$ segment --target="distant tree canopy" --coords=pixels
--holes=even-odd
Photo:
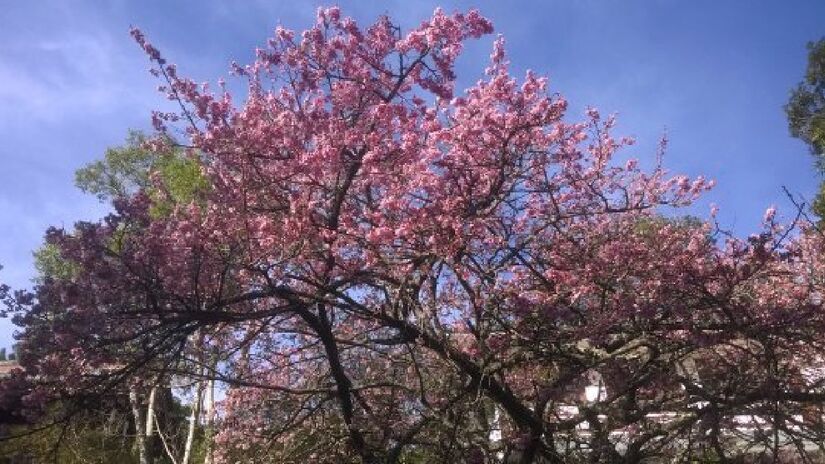
[[[159,215],[169,214],[175,204],[187,204],[195,200],[208,189],[207,181],[201,172],[201,168],[196,153],[192,150],[187,151],[176,146],[171,138],[163,137],[149,148],[150,141],[144,133],[131,131],[125,145],[108,149],[103,159],[94,162],[76,171],[75,183],[82,191],[95,195],[102,201],[108,201],[128,198],[140,191],[153,199],[152,214]]]
[[[825,37],[816,42],[809,42],[808,47],[808,63],[804,78],[792,91],[789,101],[785,106],[790,131],[792,135],[804,141],[809,147],[812,154],[815,158],[815,164],[819,173],[825,173]],[[814,212],[821,217],[825,217],[825,184],[823,184],[813,204]]]

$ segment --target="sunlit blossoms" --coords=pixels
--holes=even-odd
[[[529,71],[523,78],[511,75],[503,37],[497,37],[482,79],[463,91],[455,88],[454,64],[466,41],[493,33],[492,23],[477,12],[448,14],[439,10],[413,30],[403,31],[385,16],[364,29],[334,8],[319,9],[315,25],[301,33],[279,28],[250,64],[232,66],[247,91],[238,95],[187,79],[136,29],[132,34],[151,60],[165,96],[180,104],[181,112],[154,114],[157,150],[176,148],[180,158],[196,163],[201,181],[187,191],[157,173],[149,186],[116,199],[116,212],[99,223],[81,223],[72,230],[51,230],[46,237],[72,269],[44,280],[19,316],[32,402],[91,395],[99,389],[192,379],[217,383],[220,393],[210,448],[215,462],[638,462],[648,459],[682,461],[815,455],[824,435],[822,378],[804,373],[820,364],[824,347],[822,236],[800,221],[782,226],[773,207],[764,214],[764,229],[744,241],[724,233],[715,224],[678,213],[713,185],[709,180],[669,174],[660,164],[647,171],[636,160],[614,161],[634,140],[613,135],[615,120],[591,108],[579,123],[569,120],[566,100],[549,89],[547,79]]]

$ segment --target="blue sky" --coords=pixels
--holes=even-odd
[[[626,154],[651,163],[659,137],[666,129],[671,143],[664,162],[672,171],[715,178],[719,185],[693,209],[704,216],[709,202],[720,205],[720,222],[742,235],[757,229],[764,209],[773,204],[791,214],[781,186],[811,198],[818,182],[804,144],[789,137],[782,108],[790,89],[802,76],[806,58],[805,43],[825,35],[825,1],[800,1],[560,0],[527,2],[477,1],[473,2],[389,1],[340,2],[342,10],[364,24],[386,12],[407,28],[427,17],[438,4],[448,11],[478,7],[506,37],[513,68],[519,75],[528,68],[550,77],[552,91],[563,93],[571,103],[570,119],[579,118],[586,105],[620,114],[617,133],[636,136],[638,144]],[[47,225],[70,226],[75,220],[99,218],[106,210],[93,198],[82,194],[73,187],[73,171],[123,141],[129,128],[148,129],[149,111],[167,105],[155,90],[157,83],[146,71],[149,62],[127,34],[130,25],[140,26],[155,45],[185,74],[207,82],[227,75],[230,61],[248,62],[278,24],[300,30],[311,23],[316,7],[330,2],[302,1],[123,1],[93,2],[48,0],[35,2],[5,2],[0,10],[0,244],[0,280],[19,288],[29,286],[33,274],[31,255]],[[486,63],[492,37],[470,45],[459,63],[459,89],[478,79]],[[10,345],[12,329],[8,321],[0,320],[0,346]]]

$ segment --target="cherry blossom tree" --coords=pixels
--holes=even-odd
[[[814,459],[823,452],[823,329],[821,236],[801,218],[783,226],[769,209],[760,232],[743,240],[723,232],[713,220],[681,219],[678,211],[711,187],[713,182],[668,174],[659,161],[651,170],[614,159],[634,141],[612,135],[615,121],[591,108],[580,123],[565,120],[566,99],[549,91],[547,79],[529,71],[521,80],[511,75],[502,36],[497,38],[484,76],[462,92],[456,92],[454,65],[466,41],[492,33],[492,23],[475,11],[448,14],[441,11],[406,33],[384,16],[364,29],[334,8],[320,9],[314,26],[300,34],[280,27],[250,65],[233,65],[233,73],[248,86],[243,97],[233,96],[222,81],[215,91],[182,76],[137,29],[132,32],[179,111],[153,114],[159,135],[151,148],[167,154],[174,147],[185,166],[197,166],[200,178],[184,196],[159,172],[150,172],[144,185],[114,199],[115,212],[99,223],[78,223],[73,231],[50,229],[46,240],[72,272],[46,277],[29,297],[14,300],[22,327],[21,358],[31,385],[25,401],[34,406],[56,398],[89,398],[129,384],[147,387],[147,379],[196,379],[199,398],[209,381],[218,385],[224,399],[207,414],[210,462],[639,462],[645,460]]]

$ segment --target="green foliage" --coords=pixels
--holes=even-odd
[[[76,186],[83,191],[94,195],[103,202],[130,196],[142,191],[151,199],[150,214],[154,219],[172,214],[176,206],[202,201],[204,195],[209,189],[208,179],[202,173],[200,159],[179,149],[154,151],[148,148],[146,134],[131,130],[124,145],[107,149],[103,159],[91,163],[77,170],[75,174]],[[34,264],[38,274],[34,282],[41,282],[46,279],[70,280],[78,274],[77,264],[65,259],[56,245],[45,244],[34,252]],[[123,225],[112,235],[109,245],[112,251],[117,253],[130,230],[128,226]],[[168,146],[173,146],[170,140]]]
[[[785,108],[788,119],[790,132],[794,136],[806,142],[817,159],[819,171],[825,171],[825,37],[816,42],[808,43],[808,65],[804,79],[796,88],[792,90],[790,99]]]
[[[159,159],[154,167],[160,180],[159,186],[151,186],[147,190],[152,200],[152,207],[151,214],[156,217],[161,217],[170,214],[176,205],[185,205],[195,201],[199,201],[203,193],[207,191],[209,187],[207,179],[202,174],[199,161],[195,158],[179,156],[170,156]]]
[[[55,462],[63,464],[107,464],[111,463],[138,464],[138,459],[131,438],[122,428],[109,430],[103,423],[88,423],[68,426],[55,426],[40,430],[35,426],[17,426],[10,429],[8,435],[18,438],[0,440],[0,464],[29,462],[38,463]],[[111,426],[116,424],[105,424]]]
[[[0,425],[0,464],[44,463],[77,464],[139,464],[139,454],[136,443],[134,418],[123,396],[108,397],[95,407],[84,409],[73,414],[68,422],[60,422],[58,418],[66,418],[68,403],[54,404],[44,416],[34,423],[9,426]],[[189,406],[182,403],[170,393],[165,396],[161,393],[156,400],[155,416],[174,457],[174,461],[165,451],[157,429],[152,437],[146,437],[147,449],[151,464],[173,464],[181,459],[191,411]],[[197,427],[195,433],[190,463],[204,463],[207,449],[206,433],[203,427]],[[140,408],[145,420],[146,404],[141,404]]]
[[[809,42],[808,47],[808,64],[804,79],[791,92],[791,97],[785,107],[791,135],[804,141],[809,147],[815,158],[816,168],[820,174],[825,174],[825,37],[816,42]],[[820,218],[825,218],[825,183],[823,183],[812,204],[812,211]]]
[[[38,273],[38,277],[34,280],[41,281],[45,278],[51,278],[63,280],[69,280],[78,273],[77,264],[66,259],[62,256],[58,246],[51,244],[45,244],[33,253],[34,257],[34,266]]]
[[[825,218],[825,183],[820,183],[819,190],[811,206],[811,210],[817,217],[821,218]]]
[[[75,172],[75,185],[86,193],[95,194],[101,201],[129,195],[140,189],[148,187],[150,179],[149,174],[159,155],[144,148],[146,136],[139,132],[133,131],[128,134],[126,145],[107,149],[104,159],[93,162]]]
[[[194,155],[177,148],[154,150],[147,147],[147,136],[134,131],[129,133],[125,145],[108,149],[102,159],[94,162],[76,171],[75,180],[77,187],[83,191],[97,196],[101,201],[109,201],[118,198],[131,196],[140,191],[145,192],[152,200],[151,214],[157,218],[170,214],[176,206],[188,204],[200,200],[209,187],[207,179],[202,174],[200,160]],[[170,147],[175,145],[168,139],[166,145]]]
[[[678,229],[693,229],[702,226],[704,222],[698,217],[687,215],[675,217],[667,217],[658,215],[639,219],[635,225],[635,231],[642,235],[649,234],[658,230],[665,226],[674,227]]]

